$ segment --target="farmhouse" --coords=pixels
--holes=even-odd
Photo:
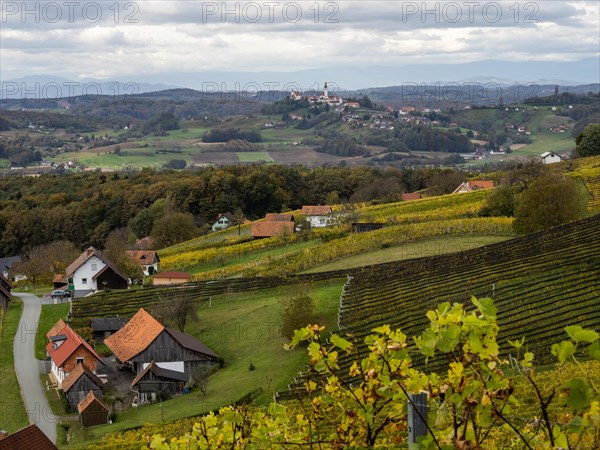
[[[62,384],[69,374],[75,369],[77,365],[81,364],[91,372],[95,373],[99,365],[104,365],[100,357],[85,340],[61,320],[50,330],[47,335],[49,342],[46,346],[46,350],[51,359],[51,369],[50,376],[57,384],[59,388],[62,388]]]
[[[139,404],[155,401],[158,397],[165,399],[175,395],[182,395],[184,386],[188,379],[185,373],[162,368],[152,360],[146,367],[132,382],[131,389],[137,391]]]
[[[36,424],[31,424],[26,427],[19,430],[7,436],[4,431],[0,432],[0,450],[59,450],[46,435],[41,430]]]
[[[233,214],[229,212],[224,212],[226,213],[220,213],[218,214],[216,222],[212,225],[212,231],[217,231],[229,228],[233,223],[233,218],[234,220]]]
[[[82,364],[78,364],[62,383],[62,388],[68,403],[70,409],[74,410],[80,402],[81,402],[88,392],[93,391],[98,397],[102,397],[103,384],[102,380],[93,373]]]
[[[333,211],[331,207],[326,205],[320,206],[302,206],[301,214],[310,222],[311,227],[315,228],[324,227],[331,225],[334,223]]]
[[[201,342],[192,336],[164,326],[142,308],[131,319],[122,329],[105,339],[104,343],[108,346],[120,362],[129,366],[139,376],[149,364],[153,362],[160,368],[185,374],[186,380],[189,379],[192,369],[201,365],[211,366],[218,363],[218,356]]]
[[[94,391],[89,391],[77,406],[77,409],[79,413],[80,421],[83,427],[89,427],[98,425],[107,424],[109,420],[109,415],[110,411],[108,406],[102,399],[98,397]]]
[[[105,257],[97,250],[93,247],[88,247],[73,263],[67,267],[65,275],[72,281],[75,297],[81,297],[100,290],[109,289],[126,289],[128,285],[128,279],[120,273],[115,264]]]
[[[185,272],[171,271],[166,271],[155,274],[152,279],[152,285],[164,285],[183,284],[188,282],[192,278],[191,274]]]
[[[472,192],[477,190],[492,189],[494,185],[493,181],[479,180],[471,180],[466,182],[461,183],[453,192],[453,194],[462,193]]]
[[[545,152],[540,155],[542,164],[549,164],[556,163],[562,161],[562,157],[559,155],[553,152]]]
[[[10,291],[12,286],[8,280],[0,273],[0,309],[7,309],[8,305],[11,296]]]
[[[94,340],[96,344],[103,343],[105,338],[113,334],[122,328],[127,322],[126,318],[118,317],[109,317],[107,318],[92,318],[90,322],[91,327]]]
[[[141,268],[145,276],[150,276],[159,271],[158,270],[160,261],[159,257],[156,251],[146,250],[135,250],[131,251],[127,251],[127,253]]]

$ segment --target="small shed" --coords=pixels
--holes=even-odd
[[[181,284],[189,282],[192,277],[192,275],[188,273],[184,272],[170,271],[166,271],[155,274],[152,279],[152,285],[166,285]]]
[[[549,164],[556,163],[562,161],[562,157],[559,155],[553,152],[545,152],[540,155],[542,164]]]
[[[383,228],[385,224],[381,223],[352,223],[352,232],[355,233],[361,233],[378,230]]]
[[[172,370],[161,367],[152,360],[146,367],[132,382],[131,388],[138,392],[139,405],[152,401],[154,401],[158,398],[166,399],[174,395],[182,395],[184,387],[189,377],[186,373]]]
[[[81,401],[77,405],[77,409],[79,413],[81,423],[83,427],[89,427],[108,423],[110,411],[108,405],[100,398],[96,395],[94,391],[90,390]]]
[[[71,410],[75,410],[80,402],[81,402],[88,392],[93,391],[99,398],[103,397],[102,391],[104,382],[82,364],[78,364],[62,383],[62,388],[68,403]]]
[[[127,318],[117,317],[107,317],[105,318],[91,318],[91,325],[93,336],[96,344],[104,343],[104,339],[121,329],[127,322]]]

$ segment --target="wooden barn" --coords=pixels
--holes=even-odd
[[[92,318],[90,322],[91,327],[94,340],[96,344],[100,344],[104,342],[105,338],[113,334],[119,330],[127,323],[127,319],[122,317],[109,317],[105,318],[104,317],[100,318]]]
[[[104,343],[108,346],[120,362],[131,367],[136,374],[140,375],[147,365],[153,362],[159,367],[185,374],[188,380],[193,368],[202,365],[212,366],[218,363],[218,356],[195,337],[164,326],[142,308],[132,318],[122,329],[105,339]]]
[[[142,404],[157,400],[158,398],[165,399],[169,398],[174,395],[182,395],[184,386],[188,379],[185,373],[175,371],[159,367],[153,360],[146,367],[132,382],[131,389],[137,392],[139,404]]]
[[[77,405],[77,409],[79,413],[80,421],[83,427],[89,427],[108,423],[110,411],[108,405],[92,391],[89,391],[81,401]]]
[[[62,388],[68,403],[71,410],[75,410],[79,402],[81,402],[88,392],[93,391],[97,397],[102,398],[103,382],[93,373],[82,364],[78,364],[75,368],[62,383]]]

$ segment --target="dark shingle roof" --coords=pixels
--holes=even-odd
[[[111,331],[116,331],[121,329],[127,323],[127,319],[122,317],[105,317],[101,318],[91,318],[91,327],[94,332]]]
[[[43,432],[34,424],[32,424],[0,440],[0,450],[58,450],[57,448]]]

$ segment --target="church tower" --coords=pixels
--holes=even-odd
[[[323,90],[323,96],[326,100],[328,97],[328,87],[327,82],[325,82]]]

